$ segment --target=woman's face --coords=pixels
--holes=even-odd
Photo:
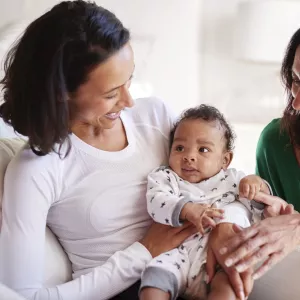
[[[292,76],[293,80],[291,92],[294,99],[292,105],[295,110],[300,110],[300,46],[299,46],[296,51],[293,64],[292,71]]]
[[[133,106],[133,100],[130,95],[129,90],[134,69],[134,57],[132,49],[129,43],[128,43],[106,61],[98,66],[89,73],[87,81],[79,87],[70,100],[70,108],[72,125],[76,124],[89,125],[99,129],[109,129],[113,127],[119,119],[121,112],[124,108]]]

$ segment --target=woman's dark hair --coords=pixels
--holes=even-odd
[[[224,130],[224,136],[226,141],[225,146],[226,151],[233,151],[234,145],[235,135],[231,127],[223,115],[219,110],[212,106],[203,104],[193,108],[188,109],[184,111],[179,119],[175,124],[170,134],[170,140],[169,145],[171,149],[173,143],[175,132],[177,128],[180,123],[186,120],[195,120],[200,119],[209,122],[218,122]]]
[[[56,151],[55,144],[62,145],[69,135],[69,120],[68,95],[76,91],[78,87],[86,81],[88,73],[99,64],[106,60],[125,45],[130,40],[130,33],[113,13],[91,2],[78,0],[76,1],[63,1],[29,25],[20,39],[16,42],[8,53],[4,64],[5,76],[0,82],[3,86],[4,94],[4,102],[0,107],[0,117],[13,127],[15,131],[29,138],[29,145],[36,155],[45,155],[52,151]]]
[[[294,110],[292,106],[293,101],[292,90],[291,92],[293,81],[292,70],[295,54],[297,49],[300,44],[300,29],[298,29],[292,37],[288,45],[282,65],[281,70],[281,79],[283,83],[286,90],[287,96],[287,105],[284,111],[283,117],[281,121],[282,128],[288,132],[290,138],[291,144],[295,146],[300,147],[300,116],[298,111]]]

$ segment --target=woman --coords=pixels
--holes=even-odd
[[[132,100],[129,89],[134,69],[134,61],[129,32],[112,13],[91,3],[78,0],[62,2],[29,25],[25,32],[9,53],[5,64],[4,91],[4,102],[0,108],[0,116],[19,133],[28,137],[28,145],[9,164],[5,177],[3,201],[3,222],[0,237],[0,281],[17,291],[28,299],[55,300],[61,299],[84,300],[98,300],[111,298],[137,282],[151,258],[176,247],[197,230],[188,224],[176,229],[157,224],[152,225],[146,209],[146,177],[149,172],[166,161],[168,152],[168,138],[173,118],[164,104],[156,99]],[[44,242],[46,225],[50,227],[59,240],[72,263],[74,281],[51,288],[43,287]],[[237,272],[233,272],[238,292],[243,288],[241,279]],[[226,232],[228,224],[221,224],[216,232]],[[129,300],[138,296],[135,289],[135,294],[125,293]]]
[[[282,119],[273,120],[263,131],[260,138],[257,149],[257,173],[269,182],[276,196],[280,197],[290,203],[285,210],[280,212],[281,215],[273,218],[268,218],[253,226],[242,231],[237,227],[234,229],[241,232],[227,242],[225,246],[220,250],[220,254],[228,256],[225,262],[229,266],[235,266],[237,270],[241,272],[261,261],[265,260],[264,264],[254,273],[254,279],[259,278],[277,263],[294,250],[300,245],[300,214],[296,213],[300,210],[300,187],[299,183],[300,175],[300,117],[299,113],[300,109],[300,28],[292,37],[287,49],[281,70],[281,76],[287,92],[288,102]],[[271,196],[260,194],[257,200],[261,200],[267,203]],[[267,210],[267,214],[274,215],[274,212]],[[297,211],[293,212],[293,205]]]

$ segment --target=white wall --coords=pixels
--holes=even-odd
[[[242,169],[249,173],[254,172],[255,164],[255,154],[256,144],[263,127],[274,118],[281,116],[285,103],[285,98],[283,89],[279,79],[279,73],[280,65],[276,65],[252,63],[238,60],[235,45],[237,41],[235,35],[237,26],[238,8],[238,4],[245,0],[204,0],[202,7],[202,40],[201,57],[202,87],[201,94],[203,102],[215,105],[223,112],[233,125],[237,135],[235,155],[234,161],[232,165]]]
[[[202,86],[203,97],[207,102],[216,104],[233,122],[265,123],[275,117],[280,116],[284,105],[284,101],[283,90],[279,78],[279,73],[280,65],[257,64],[238,60],[235,51],[235,43],[240,42],[234,38],[237,24],[238,3],[244,0],[227,0],[223,1],[215,0],[205,0],[203,4],[203,45],[202,49],[203,53],[202,60],[203,58],[202,70],[205,75],[205,79]]]

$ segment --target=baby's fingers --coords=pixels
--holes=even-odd
[[[250,187],[248,183],[243,183],[245,184],[240,185],[240,196],[245,197],[243,198],[248,198],[249,193],[250,191]]]
[[[250,185],[249,190],[249,194],[247,198],[250,200],[254,200],[253,199],[255,196],[257,192],[256,185],[252,185],[254,184]]]
[[[202,217],[201,221],[196,224],[195,225],[198,231],[203,235],[204,235],[205,231],[204,232],[203,219]]]
[[[212,208],[210,208],[206,210],[205,215],[211,218],[223,218],[224,216],[224,210],[222,209]]]
[[[205,228],[209,227],[214,228],[216,227],[216,222],[211,218],[207,216],[203,216],[202,220],[202,224]]]

